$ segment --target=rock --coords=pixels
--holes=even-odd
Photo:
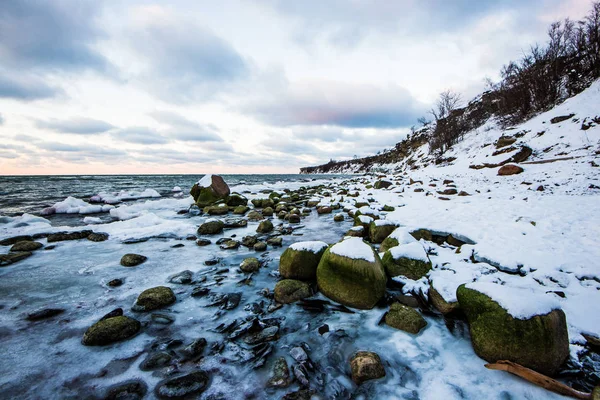
[[[316,391],[309,389],[301,389],[294,392],[292,392],[288,393],[281,398],[281,400],[311,400],[313,395]]]
[[[495,146],[498,149],[508,146],[509,146],[516,142],[517,138],[510,136],[502,136],[496,141]]]
[[[248,212],[247,217],[249,221],[259,221],[263,219],[263,214],[255,210]]]
[[[193,359],[201,356],[207,344],[207,340],[203,338],[199,338],[194,340],[188,345],[181,349],[181,352],[185,359]]]
[[[226,198],[225,202],[227,206],[232,207],[247,206],[248,203],[248,199],[242,195],[238,193],[232,193]]]
[[[312,296],[312,292],[311,288],[309,284],[301,281],[289,279],[285,279],[278,282],[275,287],[274,292],[274,297],[277,302],[283,304],[287,304],[292,303],[305,298]]]
[[[225,250],[234,250],[240,247],[240,242],[235,240],[230,239],[228,240],[227,240],[220,245],[220,249]]]
[[[419,241],[394,247],[386,251],[382,259],[383,264],[388,277],[404,276],[410,279],[417,280],[426,275],[431,269],[432,265],[425,251]]]
[[[299,223],[301,222],[301,218],[300,215],[294,214],[289,214],[288,217],[288,222],[291,223]]]
[[[43,247],[43,244],[38,242],[30,241],[21,241],[16,243],[10,248],[10,252],[31,252],[39,249]]]
[[[145,383],[141,381],[134,380],[121,383],[110,387],[107,392],[103,400],[142,400],[147,392],[147,387]]]
[[[462,197],[469,196],[471,195],[468,192],[464,191],[460,191],[458,194],[458,196]]]
[[[256,232],[261,233],[268,233],[272,231],[274,227],[273,226],[272,222],[269,220],[262,220],[256,230]]]
[[[284,357],[280,357],[273,364],[271,376],[267,383],[266,387],[283,388],[288,387],[291,382],[288,365],[286,360]]]
[[[36,321],[52,317],[60,314],[64,312],[65,311],[64,309],[56,308],[43,308],[30,313],[27,316],[27,320],[34,321]]]
[[[82,344],[88,346],[106,345],[127,339],[133,336],[139,331],[141,326],[140,322],[132,318],[124,316],[118,316],[106,319],[99,321],[91,326],[85,333],[82,340]]]
[[[12,252],[12,253],[0,255],[0,267],[6,266],[17,262],[29,257],[33,255],[33,253],[31,252]]]
[[[260,268],[260,263],[258,259],[253,257],[249,258],[247,258],[243,260],[243,261],[240,265],[240,269],[244,272],[249,273],[258,271]]]
[[[185,270],[183,271],[172,275],[168,277],[168,282],[176,284],[188,284],[192,283],[193,279],[193,272],[189,270]]]
[[[21,236],[17,236],[4,239],[0,241],[0,245],[2,246],[6,246],[13,245],[19,242],[24,241],[32,241],[34,240],[32,236],[28,235],[19,235]]]
[[[207,175],[195,184],[190,191],[190,193],[193,197],[195,202],[199,207],[203,207],[214,204],[214,203],[225,200],[230,193],[230,189],[221,176],[215,175]]]
[[[217,234],[222,232],[224,227],[224,223],[222,221],[215,219],[210,219],[200,225],[197,232],[202,235],[210,235]]]
[[[317,212],[319,215],[324,214],[328,214],[332,212],[332,208],[328,206],[321,206],[317,208]]]
[[[107,233],[93,233],[87,236],[87,240],[95,242],[102,242],[108,240],[109,236]]]
[[[459,192],[457,190],[453,188],[449,188],[442,191],[438,191],[437,193],[441,195],[455,195]]]
[[[366,231],[363,226],[355,226],[345,233],[345,236],[353,237],[357,237],[361,238],[365,236],[365,233]]]
[[[393,303],[385,316],[385,322],[388,326],[414,334],[419,333],[427,324],[426,322],[419,312],[412,308],[399,303]]]
[[[268,239],[267,240],[267,244],[276,247],[281,247],[282,245],[282,237],[278,237],[272,237]]]
[[[572,113],[571,114],[560,116],[555,117],[550,120],[551,124],[556,124],[562,122],[571,118],[576,115]]]
[[[267,250],[267,243],[263,242],[257,242],[253,247],[255,251],[263,251]]]
[[[204,207],[203,212],[204,213],[210,215],[224,215],[228,214],[229,210],[229,208],[224,204],[220,204],[218,205],[208,206]]]
[[[520,167],[516,165],[510,164],[509,164],[502,166],[498,171],[498,175],[501,176],[505,176],[519,174],[523,172],[523,168]]]
[[[130,253],[123,255],[120,261],[121,266],[130,267],[136,266],[141,264],[147,260],[146,256]]]
[[[429,289],[429,299],[431,303],[437,310],[443,314],[449,314],[455,311],[459,308],[459,302],[447,302],[435,288],[431,285]]]
[[[157,287],[151,288],[144,291],[139,295],[132,309],[135,311],[149,311],[161,308],[174,303],[176,299],[175,295],[170,288],[163,286],[159,286]]]
[[[380,358],[377,353],[365,351],[359,351],[352,356],[351,362],[352,380],[359,385],[364,382],[369,380],[378,379],[384,377],[386,374]]]
[[[61,241],[78,240],[87,238],[90,234],[94,233],[90,230],[83,230],[85,231],[67,232],[63,232],[55,233],[48,235],[47,239],[48,243]]]
[[[343,214],[339,213],[335,215],[333,219],[334,219],[335,222],[341,222],[345,220],[343,219],[345,219]]]
[[[280,276],[287,279],[308,280],[314,280],[316,277],[316,272],[321,258],[328,246],[325,242],[318,242],[299,242],[292,245],[285,250],[280,257],[279,270]]]
[[[461,309],[465,312],[469,325],[473,347],[478,356],[490,362],[495,362],[499,360],[509,360],[549,376],[555,375],[569,354],[569,341],[565,315],[563,311],[556,309],[544,315],[537,315],[527,319],[519,319],[512,316],[494,300],[488,296],[474,289],[461,285],[457,290],[457,296]]]
[[[157,352],[149,354],[142,362],[139,366],[140,370],[145,371],[149,371],[164,367],[169,365],[172,360],[172,356],[168,352],[160,351],[162,352]]]
[[[246,219],[234,219],[230,218],[224,220],[224,228],[229,229],[246,227],[248,222]]]
[[[122,279],[117,279],[119,278],[111,280],[107,284],[107,286],[112,287],[117,287],[122,285],[123,283]]]
[[[236,209],[233,210],[233,214],[242,215],[246,213],[249,209],[250,208],[244,205],[241,205],[234,208]]]
[[[105,320],[111,318],[119,316],[123,316],[123,309],[121,308],[116,308],[103,316],[99,321]]]
[[[288,215],[289,214],[285,211],[280,211],[277,215],[278,218],[281,219],[286,219],[286,218]]]
[[[509,159],[508,162],[513,163],[521,163],[525,161],[530,157],[532,153],[532,149],[526,146],[523,146],[520,150],[519,152],[518,152]]]
[[[387,181],[383,180],[379,180],[374,184],[374,188],[377,189],[386,189],[392,186],[392,182]]]
[[[410,232],[411,237],[412,236],[418,241],[422,239],[427,241],[431,241],[433,240],[433,236],[432,232],[426,229],[420,229]]]
[[[395,224],[385,220],[375,220],[370,223],[369,228],[369,235],[371,243],[382,243],[396,228]]]
[[[378,254],[367,244],[359,238],[348,238],[328,248],[322,257],[317,269],[317,283],[320,291],[327,297],[344,305],[361,309],[371,309],[384,296],[387,279],[384,268]]]
[[[212,243],[209,239],[201,238],[196,240],[196,244],[201,247],[209,245]]]
[[[158,383],[155,389],[156,396],[161,399],[178,399],[187,398],[192,395],[197,395],[203,392],[207,388],[209,379],[208,375],[202,371],[198,371],[174,378],[169,378]]]
[[[262,215],[265,216],[272,216],[274,213],[274,211],[272,207],[265,207],[262,211]]]
[[[256,236],[246,236],[242,238],[242,245],[249,248],[252,247],[256,244],[258,240]]]
[[[259,331],[248,334],[244,339],[245,344],[254,345],[275,340],[278,338],[279,326],[269,326]]]
[[[210,289],[205,287],[200,286],[196,286],[192,291],[191,296],[194,297],[203,297],[209,294],[210,293]]]

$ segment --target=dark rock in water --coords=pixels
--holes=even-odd
[[[192,394],[197,395],[203,392],[207,388],[209,379],[208,375],[202,371],[197,371],[179,377],[166,379],[158,383],[155,389],[156,396],[161,399],[177,399],[186,398]]]
[[[308,283],[297,280],[285,279],[278,282],[275,287],[274,292],[274,297],[277,302],[284,304],[292,303],[305,298],[312,296],[312,289]]]
[[[326,333],[329,332],[330,329],[328,325],[326,324],[325,324],[318,328],[318,332],[321,336],[322,335]]]
[[[388,326],[414,334],[419,333],[427,324],[426,322],[419,312],[412,308],[399,303],[393,303],[389,311],[385,316],[385,322]]]
[[[201,356],[204,350],[207,345],[207,341],[203,338],[195,339],[195,340],[181,350],[182,355],[187,359],[193,359],[197,357]]]
[[[259,270],[260,268],[260,263],[258,259],[253,257],[251,257],[243,260],[243,261],[240,265],[240,269],[244,272],[248,273],[251,272],[255,272]]]
[[[256,244],[258,240],[256,236],[246,236],[242,238],[242,245],[249,248],[252,247]]]
[[[272,237],[267,240],[267,244],[272,246],[281,247],[282,245],[282,238],[280,237]]]
[[[255,251],[259,251],[259,252],[267,250],[267,243],[263,242],[256,242],[258,243],[254,244],[253,248]]]
[[[127,244],[134,244],[146,242],[151,238],[129,238],[124,240],[120,243]]]
[[[35,311],[27,315],[27,320],[34,321],[36,321],[52,317],[60,314],[64,312],[65,311],[64,309],[56,308],[44,308]]]
[[[217,245],[220,245],[227,242],[227,241],[234,240],[230,237],[225,237],[218,239],[216,242]]]
[[[151,313],[151,318],[152,322],[163,325],[168,325],[172,324],[175,320],[174,318],[167,314],[161,313],[153,313],[152,315]]]
[[[302,389],[297,391],[288,393],[282,397],[282,400],[311,400],[312,396],[315,392],[314,390],[308,389]]]
[[[306,280],[314,280],[316,276],[317,267],[327,247],[326,242],[308,242],[308,248],[295,247],[297,248],[289,247],[280,256],[279,271],[281,277],[289,279]]]
[[[174,339],[170,338],[166,337],[168,338],[162,338],[158,339],[152,343],[151,348],[152,350],[156,350],[161,351],[173,349],[180,347],[183,343],[183,341],[179,339]]]
[[[47,239],[48,243],[61,241],[76,240],[85,239],[94,232],[90,230],[83,230],[85,231],[69,232],[65,232],[53,233],[48,235]]]
[[[177,243],[179,244],[172,245],[171,248],[181,248],[185,246],[183,243]]]
[[[192,283],[193,279],[193,275],[192,271],[186,270],[183,271],[178,273],[170,276],[169,275],[168,280],[170,283],[179,284],[188,284]]]
[[[6,266],[15,263],[31,256],[34,253],[28,252],[13,252],[15,253],[4,254],[0,255],[0,267]]]
[[[110,236],[106,233],[91,233],[91,234],[87,236],[87,239],[94,242],[101,242],[106,241],[109,237]]]
[[[13,245],[19,242],[24,241],[32,241],[34,240],[32,236],[28,235],[19,235],[21,236],[17,236],[4,239],[0,241],[0,245],[2,246],[6,246]]]
[[[203,297],[209,294],[210,293],[210,289],[205,287],[200,286],[193,288],[191,295],[193,297]]]
[[[119,278],[115,279],[114,279],[108,282],[107,285],[110,287],[118,287],[122,285],[123,283],[122,279],[117,279]]]
[[[43,249],[46,250],[52,250],[56,248],[56,245],[50,245],[48,246],[47,246]]]
[[[116,308],[102,317],[99,321],[105,320],[111,318],[124,315],[123,314],[123,309],[121,308]]]
[[[222,232],[224,227],[224,223],[222,221],[214,219],[211,219],[200,225],[198,229],[198,233],[202,235],[210,235],[217,234]]]
[[[274,227],[273,226],[272,222],[269,220],[262,220],[256,230],[259,233],[267,233],[272,231]]]
[[[351,361],[352,380],[357,384],[360,384],[368,380],[383,378],[386,374],[380,358],[377,353],[365,351],[358,351],[353,357]]]
[[[30,241],[20,241],[15,244],[11,247],[10,252],[31,252],[39,249],[43,247],[43,244],[38,242]]]
[[[105,345],[127,339],[133,336],[139,331],[141,326],[140,322],[132,318],[124,316],[119,316],[99,321],[90,327],[85,333],[82,340],[82,344],[88,346]]]
[[[140,370],[145,371],[149,371],[153,370],[167,366],[171,363],[173,357],[167,352],[161,351],[163,352],[158,352],[149,354],[142,362],[139,366]]]
[[[132,309],[135,311],[149,311],[161,308],[174,303],[176,299],[175,295],[170,288],[163,286],[158,286],[160,287],[151,288],[144,291],[139,295]]]
[[[239,248],[240,244],[240,242],[235,240],[229,240],[220,245],[220,248],[223,250],[231,250]]]
[[[220,259],[215,257],[204,261],[204,265],[209,266],[217,265],[220,261]]]
[[[218,306],[223,309],[227,310],[231,310],[237,307],[241,301],[242,293],[222,293],[218,294],[211,295],[211,302],[206,307]]]
[[[297,381],[299,382],[301,386],[305,387],[309,387],[311,385],[310,384],[307,377],[308,373],[304,364],[300,364],[296,365],[293,365],[292,368],[293,374]]]
[[[147,388],[146,384],[142,381],[127,381],[110,387],[108,390],[104,400],[142,400],[147,392]]]
[[[268,387],[283,388],[288,387],[291,383],[287,361],[284,357],[280,357],[275,361],[273,365],[271,377],[268,381],[266,386]]]
[[[253,345],[275,340],[278,337],[279,327],[275,326],[270,326],[258,332],[250,334],[243,339],[246,344]]]
[[[238,218],[234,219],[230,218],[224,220],[224,228],[230,229],[235,228],[239,228],[246,227],[248,222],[246,219]]]
[[[136,266],[141,264],[147,260],[146,256],[130,253],[123,255],[120,261],[121,266],[130,267]]]
[[[196,240],[196,244],[199,246],[206,246],[211,244],[212,242],[210,240],[203,238],[199,238],[201,239]]]
[[[190,193],[192,195],[197,206],[204,207],[219,201],[224,201],[230,194],[230,189],[221,176],[215,175],[207,175],[200,181],[191,188]]]
[[[288,222],[291,223],[300,223],[301,221],[301,217],[299,215],[295,214],[290,214],[288,217]]]

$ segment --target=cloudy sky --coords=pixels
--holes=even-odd
[[[579,20],[591,6],[589,0],[302,0],[140,1],[132,0],[3,0],[0,9],[0,174],[245,173],[296,173],[299,167],[374,153],[399,141],[425,112],[443,89],[459,90],[467,100],[483,90],[485,77],[496,79],[502,65],[536,42],[544,42],[548,23],[567,16]]]

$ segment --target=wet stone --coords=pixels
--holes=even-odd
[[[176,284],[188,284],[192,283],[193,279],[193,275],[192,271],[186,270],[183,271],[178,273],[170,276],[168,278],[168,282]]]
[[[98,242],[102,242],[108,240],[109,236],[107,233],[93,233],[89,235],[88,234],[87,238],[89,241]]]
[[[104,400],[139,400],[143,399],[147,392],[147,387],[145,383],[141,381],[127,381],[110,387],[105,395]]]
[[[197,371],[181,376],[167,379],[158,383],[155,389],[156,396],[161,399],[175,399],[184,398],[187,396],[200,394],[207,388],[209,379],[207,374],[202,371]]]
[[[220,245],[220,248],[223,250],[231,250],[239,248],[240,244],[240,242],[235,240],[229,240]]]
[[[210,289],[205,287],[200,286],[193,288],[191,295],[193,297],[203,297],[209,294],[210,293]]]
[[[83,230],[85,231],[71,232],[63,232],[55,233],[48,235],[47,239],[48,243],[61,241],[76,240],[84,239],[93,233],[91,230]]]
[[[275,340],[278,337],[279,327],[275,326],[270,326],[258,332],[250,334],[243,339],[246,344],[253,345]]]
[[[12,252],[31,252],[39,249],[43,247],[43,244],[38,242],[28,241],[20,241],[13,245],[10,250]]]
[[[259,252],[267,250],[267,243],[263,242],[257,242],[253,247],[254,250]]]
[[[212,243],[209,239],[201,238],[196,240],[196,244],[201,247],[209,245]]]
[[[34,240],[32,236],[28,235],[19,235],[21,236],[17,236],[4,239],[0,241],[0,245],[2,246],[6,246],[13,245],[21,241],[32,241]]]
[[[181,350],[182,355],[187,359],[192,359],[201,356],[204,350],[207,345],[207,341],[203,338],[198,338],[200,339],[196,339],[182,349]]]
[[[123,283],[122,279],[117,279],[119,278],[115,279],[114,279],[108,282],[107,285],[110,287],[118,287],[122,285]]]
[[[30,252],[14,252],[12,253],[0,255],[0,267],[9,265],[25,259],[34,254]]]
[[[272,370],[271,377],[268,381],[266,386],[269,387],[280,388],[284,388],[289,386],[291,382],[290,377],[288,365],[286,360],[284,357],[280,357],[274,362]]]
[[[105,320],[111,318],[124,315],[123,314],[123,309],[121,308],[116,308],[102,317],[99,321]]]
[[[149,371],[153,370],[167,366],[171,363],[173,357],[168,352],[160,351],[162,352],[157,352],[149,354],[139,366],[140,370],[145,371]]]
[[[44,308],[35,311],[27,315],[27,320],[34,321],[36,321],[48,318],[53,317],[62,313],[66,310],[58,308]]]
[[[173,248],[181,248],[185,246],[183,243],[180,243],[176,244],[170,247]]]
[[[204,260],[204,265],[209,266],[217,265],[220,261],[220,259],[218,258],[212,258],[205,261]]]
[[[120,261],[121,265],[127,267],[131,267],[136,266],[141,264],[147,260],[146,256],[130,253],[128,253],[123,256]]]
[[[152,322],[157,323],[155,324],[167,325],[172,324],[175,320],[174,318],[167,314],[161,313],[152,313],[151,318]]]
[[[281,247],[282,245],[282,238],[280,237],[272,237],[267,240],[267,244],[271,245],[272,246]]]

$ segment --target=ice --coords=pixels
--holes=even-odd
[[[93,205],[79,199],[69,196],[63,201],[56,203],[52,206],[44,209],[40,212],[41,215],[64,214],[90,214],[107,212],[114,208],[112,205]]]
[[[179,199],[148,200],[142,203],[135,203],[131,205],[122,205],[116,208],[110,209],[110,215],[115,218],[121,220],[125,220],[135,218],[152,211],[159,211],[159,210],[171,212],[189,208],[194,202],[192,197],[188,196],[187,198]]]
[[[83,223],[88,224],[99,224],[104,222],[100,219],[101,218],[96,217],[84,217],[83,222]]]
[[[182,191],[181,187],[177,186],[176,186],[170,191],[175,192],[182,192]]]
[[[361,259],[365,260],[369,262],[375,262],[375,258],[374,254],[373,249],[360,238],[349,237],[331,247],[330,252],[334,254],[353,259]]]
[[[528,319],[538,315],[544,315],[556,309],[560,309],[561,307],[556,295],[550,294],[546,294],[543,292],[537,291],[529,287],[511,287],[488,282],[475,282],[466,284],[467,288],[472,289],[487,295],[495,301],[512,316],[518,319]]]
[[[297,242],[293,244],[289,247],[293,250],[300,251],[307,251],[315,253],[318,253],[328,246],[327,243],[320,241],[307,241],[303,242]]]
[[[429,261],[427,254],[424,249],[422,245],[418,242],[414,242],[406,244],[400,245],[394,247],[389,250],[393,258],[397,260],[404,257],[405,258],[427,262]]]
[[[149,198],[158,198],[162,196],[154,189],[146,189],[140,192],[136,191],[123,190],[119,192],[108,193],[106,192],[101,192],[91,197],[90,201],[95,203],[116,204],[125,201],[135,200]]]

